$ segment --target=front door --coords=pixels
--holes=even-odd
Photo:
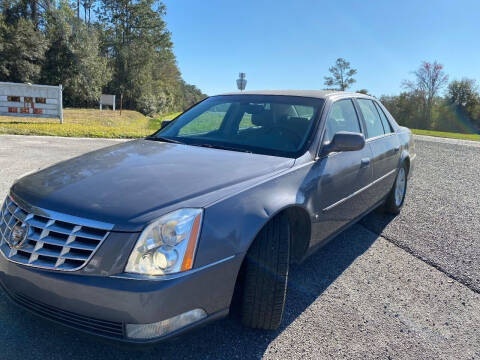
[[[319,175],[314,207],[317,215],[312,227],[312,239],[314,245],[321,242],[356,218],[368,209],[368,203],[364,197],[363,190],[371,181],[373,175],[370,163],[372,154],[369,147],[365,146],[362,150],[355,151],[332,153],[319,159],[311,169]],[[343,99],[333,103],[327,116],[323,143],[331,141],[335,133],[339,131],[344,131],[364,133],[353,103],[351,99]]]

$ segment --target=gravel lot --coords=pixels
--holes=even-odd
[[[406,205],[401,214],[393,221],[387,216],[369,216],[362,221],[363,225],[386,238],[466,285],[476,292],[480,291],[480,142],[475,142],[423,137],[416,138],[417,162],[417,170],[409,185],[411,189]]]
[[[140,349],[108,342],[64,328],[38,318],[11,304],[4,295],[0,293],[0,345],[4,359],[91,359],[230,358],[404,358],[467,359],[480,358],[480,333],[477,329],[480,319],[480,143],[417,136],[417,168],[410,184],[406,203],[401,215],[395,218],[373,213],[291,271],[284,322],[280,331],[262,332],[243,328],[234,320],[226,319],[166,343]],[[13,180],[25,172],[113,143],[111,140],[73,139],[43,137],[0,136],[0,197],[4,196]]]

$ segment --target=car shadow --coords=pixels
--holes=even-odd
[[[342,233],[321,249],[308,258],[301,264],[291,266],[284,316],[280,329],[273,331],[266,331],[244,328],[237,319],[229,317],[168,341],[155,345],[141,347],[107,341],[60,326],[41,319],[7,302],[4,294],[0,295],[0,330],[3,334],[0,341],[3,349],[15,349],[11,354],[7,354],[9,359],[51,358],[55,354],[61,357],[67,354],[70,359],[121,359],[196,358],[261,358],[268,346],[318,298],[322,296],[323,292],[361,255],[374,243],[382,229],[394,218],[373,212],[358,223]]]

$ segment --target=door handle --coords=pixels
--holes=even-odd
[[[362,168],[367,167],[369,167],[370,163],[370,158],[365,158],[361,159],[361,166]]]

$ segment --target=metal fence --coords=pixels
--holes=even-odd
[[[62,85],[54,86],[14,83],[0,82],[0,116],[36,117],[37,118],[58,118],[61,124],[63,121],[62,96]]]

